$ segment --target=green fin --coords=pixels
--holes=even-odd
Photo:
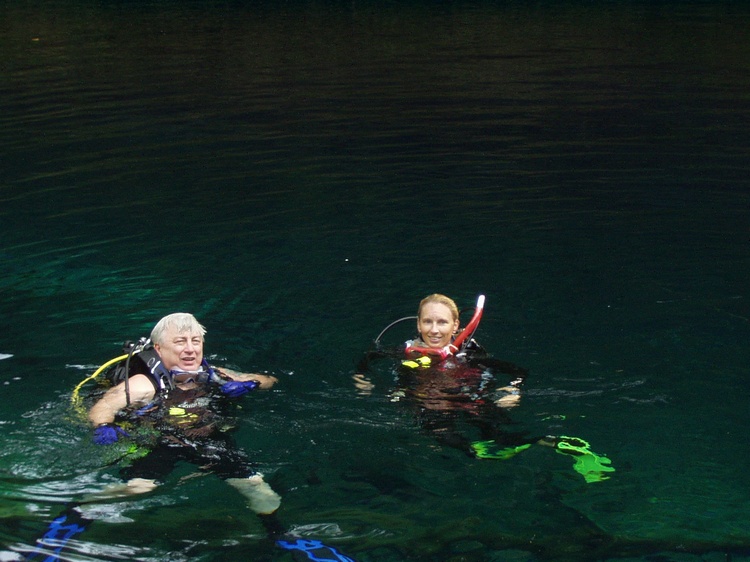
[[[479,441],[472,443],[471,447],[477,458],[506,460],[511,458],[524,450],[529,448],[532,444],[525,444],[513,447],[509,447],[502,449],[496,449],[497,445],[494,440],[489,440],[487,441]]]
[[[557,452],[563,454],[574,456],[574,470],[580,473],[588,483],[596,482],[606,480],[611,477],[605,473],[616,471],[611,465],[611,460],[605,456],[596,454],[591,451],[589,443],[582,439],[575,437],[561,436],[555,446]]]

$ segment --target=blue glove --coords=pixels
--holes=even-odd
[[[243,395],[259,386],[257,381],[251,380],[253,381],[231,381],[224,383],[221,387],[222,392],[229,397],[238,397]]]
[[[112,423],[106,423],[98,426],[94,429],[93,438],[94,443],[98,445],[109,445],[118,441],[120,435],[127,437],[131,437],[127,432],[117,425]]]

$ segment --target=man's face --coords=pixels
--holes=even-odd
[[[190,332],[179,332],[174,328],[170,327],[165,333],[161,344],[155,344],[154,347],[160,357],[165,368],[168,370],[197,371],[200,367],[203,357],[203,337],[199,334],[194,334]]]

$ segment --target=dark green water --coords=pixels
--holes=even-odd
[[[208,327],[208,351],[237,368],[273,371],[281,380],[275,391],[247,398],[238,438],[283,496],[282,521],[302,534],[337,546],[360,562],[432,561],[745,560],[750,541],[747,425],[750,241],[750,7],[741,2],[186,2],[5,2],[0,5],[0,307],[2,392],[0,472],[1,560],[9,560],[37,537],[65,502],[101,488],[117,475],[68,409],[73,386],[170,311],[191,310]],[[356,360],[388,322],[413,313],[419,298],[436,290],[452,295],[465,307],[484,292],[488,306],[477,337],[497,356],[530,369],[525,398],[512,415],[528,432],[579,435],[612,459],[617,471],[607,482],[586,485],[563,456],[536,447],[507,462],[477,461],[437,446],[389,396],[386,376],[369,399],[357,396],[350,381]],[[183,467],[155,495],[103,506],[97,522],[71,546],[70,560],[291,560],[288,554],[261,546],[262,527],[227,485]]]

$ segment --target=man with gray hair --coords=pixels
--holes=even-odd
[[[121,471],[127,483],[107,492],[113,495],[142,493],[155,489],[158,480],[166,476],[179,461],[187,461],[224,479],[246,497],[250,508],[259,515],[269,515],[277,510],[281,499],[253,468],[246,454],[235,446],[225,431],[226,419],[222,418],[221,404],[228,398],[236,398],[256,389],[270,389],[278,380],[273,376],[255,373],[244,373],[208,365],[203,352],[205,329],[191,313],[175,313],[164,317],[153,328],[150,341],[131,348],[126,367],[119,371],[121,380],[106,392],[89,410],[88,419],[94,427],[94,443],[108,445],[131,436],[121,424],[146,425],[160,434],[149,453]]]

